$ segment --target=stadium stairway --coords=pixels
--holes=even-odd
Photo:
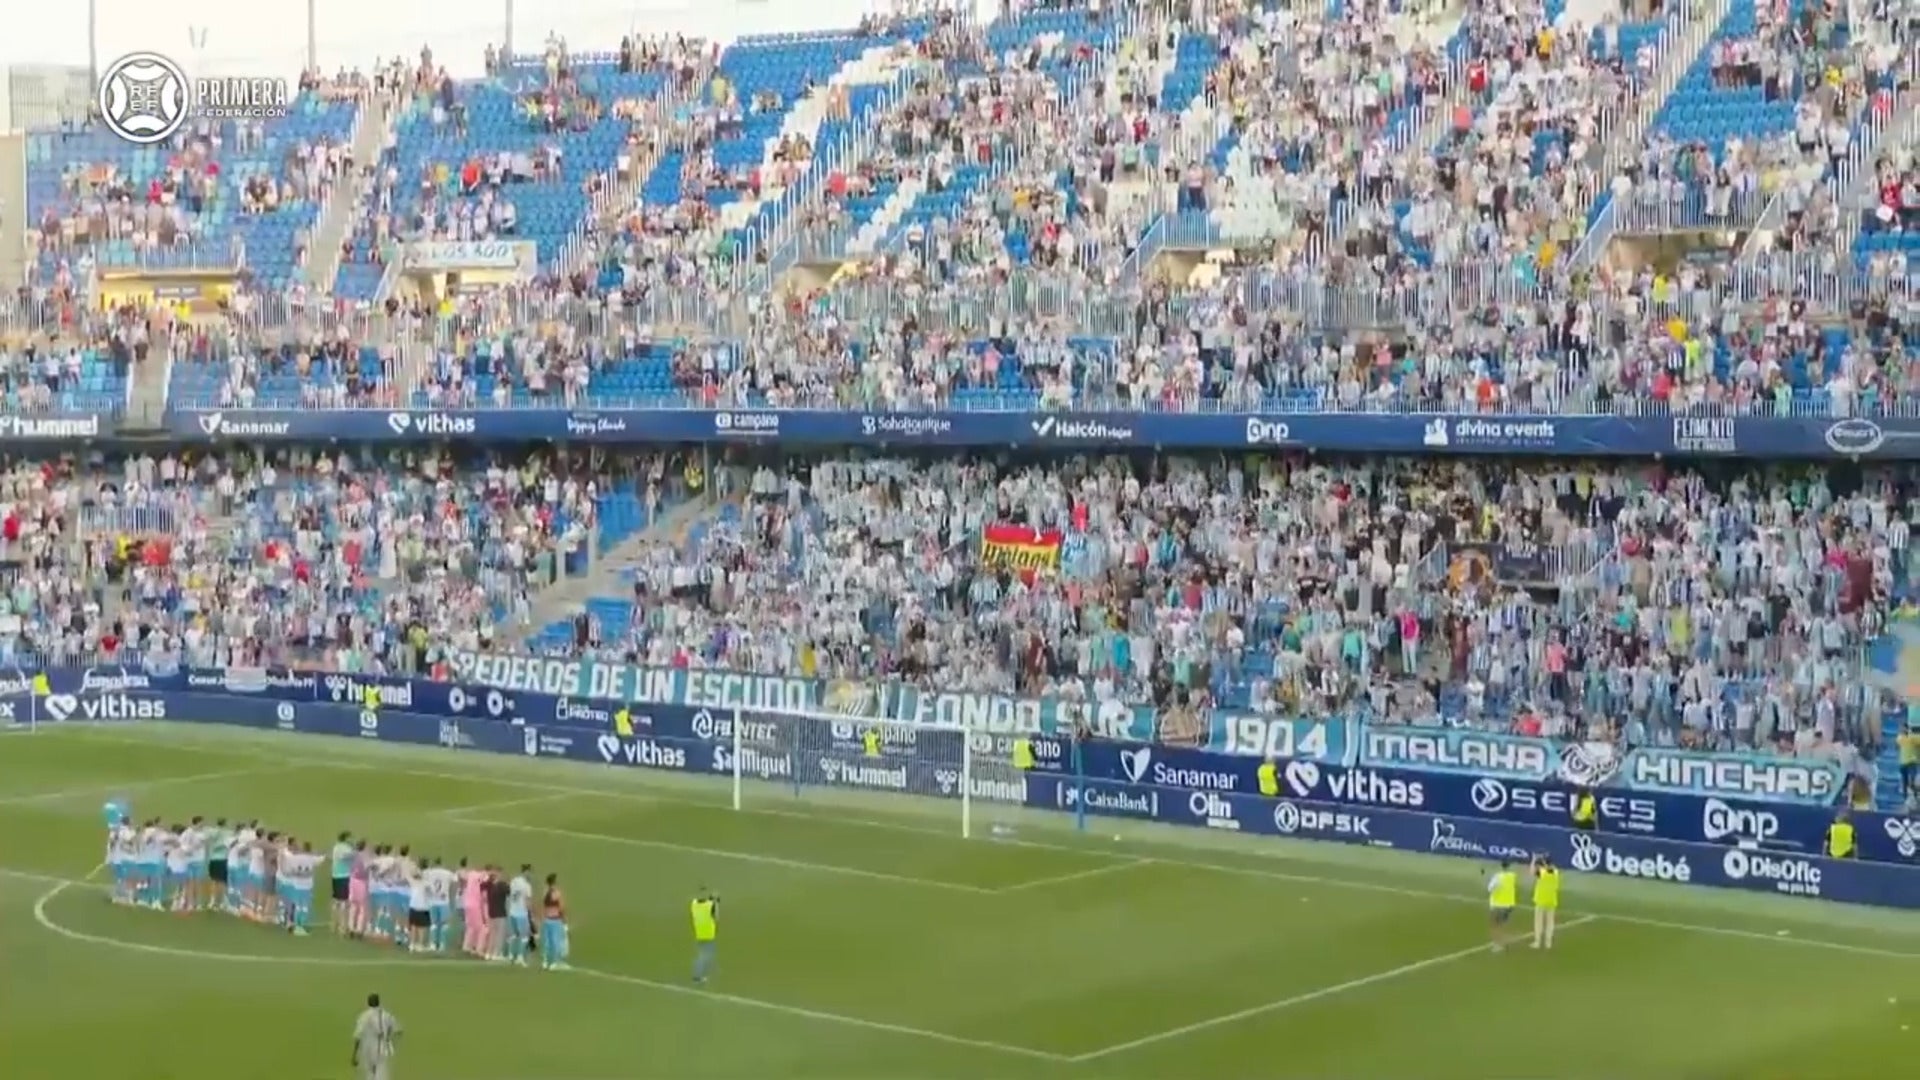
[[[925,179],[916,173],[901,180],[868,220],[861,225],[847,245],[848,254],[871,255],[900,222],[907,212],[927,189]]]
[[[852,101],[855,87],[896,87],[913,64],[913,58],[896,56],[895,42],[889,41],[862,50],[859,54],[843,62],[827,80],[802,93],[784,115],[778,128],[765,137],[759,161],[761,176],[772,176],[777,168],[777,150],[788,138],[799,138],[814,148],[817,157],[822,128],[828,123],[833,96],[843,92]],[[720,207],[721,226],[730,230],[745,229],[759,217],[764,206],[780,204],[789,189],[770,185],[762,187],[758,198],[747,196]],[[809,168],[796,188],[820,169]],[[856,105],[854,118],[858,123],[866,120]],[[768,236],[768,249],[778,246],[772,235]]]
[[[1694,4],[1678,5],[1675,17],[1667,22],[1656,46],[1659,50],[1649,88],[1637,98],[1635,111],[1615,127],[1612,137],[1604,149],[1600,173],[1608,180],[1621,175],[1640,153],[1653,124],[1733,8],[1734,0],[1699,0]],[[1590,267],[1605,251],[1617,228],[1610,193],[1602,192],[1589,212],[1587,232],[1571,258],[1574,267]]]
[[[27,267],[26,252],[27,192],[25,184],[26,168],[26,138],[23,132],[0,136],[0,295],[11,294],[24,285]]]
[[[722,507],[730,504],[697,497],[674,505],[652,521],[643,521],[644,510],[637,511],[637,497],[624,493],[602,496],[602,519],[586,573],[565,576],[535,597],[528,626],[511,628],[513,634],[532,638],[554,624],[567,622],[586,607],[591,598],[606,596],[630,596],[632,588],[626,577],[641,544],[666,540],[682,543],[696,526],[718,515]]]
[[[676,140],[670,133],[642,145],[630,158],[626,152],[617,156],[613,167],[605,172],[605,184],[555,259],[557,274],[563,276],[590,270],[602,253],[590,238],[618,236],[623,218],[641,202],[643,186]],[[690,113],[715,75],[721,52],[717,48],[705,49],[695,75],[685,86],[677,86],[672,78],[656,96],[659,106],[658,126],[671,128],[675,117]],[[579,61],[591,67],[594,61]]]
[[[160,334],[151,339],[146,363],[133,367],[126,393],[126,424],[132,428],[161,428],[164,424],[173,374],[173,343],[171,334]]]
[[[331,295],[341,261],[341,247],[356,218],[365,210],[381,152],[397,114],[392,98],[376,94],[363,105],[356,117],[351,139],[352,158],[360,172],[336,186],[322,207],[313,227],[306,266],[302,270],[302,279],[317,295]]]

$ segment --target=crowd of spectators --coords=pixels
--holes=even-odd
[[[1301,458],[1131,459],[1117,456],[1061,462],[963,458],[935,463],[867,456],[752,464],[718,485],[735,506],[692,541],[649,540],[634,558],[630,623],[592,626],[583,636],[588,653],[636,662],[831,677],[887,677],[926,687],[1156,704],[1164,714],[1216,706],[1320,716],[1359,714],[1390,722],[1463,724],[1572,737],[1603,733],[1646,744],[1830,755],[1863,774],[1882,735],[1881,699],[1858,678],[1863,648],[1908,599],[1912,494],[1920,475],[1903,468],[1830,475],[1818,469]],[[1033,574],[982,558],[981,535],[994,524],[1055,536],[1056,571]]]
[[[397,454],[299,449],[265,455],[177,453],[11,462],[0,478],[0,571],[5,611],[0,613],[0,666],[35,662],[218,665],[299,664],[377,671],[425,671],[434,648],[484,648],[524,627],[539,591],[586,567],[602,495],[631,480],[627,462],[617,469],[548,453],[471,460],[442,450]]]

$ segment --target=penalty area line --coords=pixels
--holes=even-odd
[[[749,852],[729,851],[648,839],[578,831],[538,825],[501,821],[471,816],[456,816],[449,819],[466,825],[556,836],[570,839],[684,853],[816,873],[831,874],[894,884],[980,895],[993,895],[1003,890],[939,880],[892,874],[885,872]]]
[[[1068,884],[1155,864],[1155,859],[1142,857],[1119,861],[1078,871],[1042,877],[1005,886],[992,890],[1000,894],[1015,893]]]
[[[1076,1064],[1093,1061],[1306,1004],[1389,981],[1492,951],[1491,943],[1482,943],[1298,994],[1289,997],[1184,1025],[1071,1057],[1069,1061]],[[1597,921],[1599,916],[1585,915],[1568,921],[1557,928],[1563,931]]]
[[[575,974],[725,1004],[870,1031],[892,1034],[951,1045],[1052,1062],[1066,1062],[1073,1060],[1065,1055],[1020,1046],[964,1037],[936,1031],[763,1000],[710,990],[697,986],[667,982],[610,972],[575,967],[570,970]]]

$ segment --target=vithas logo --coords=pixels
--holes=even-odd
[[[133,698],[126,695],[115,694],[89,698],[68,694],[54,694],[44,699],[44,708],[49,718],[55,722],[77,719],[85,721],[109,721],[165,719],[167,714],[164,701],[151,698]]]

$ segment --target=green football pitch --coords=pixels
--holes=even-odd
[[[1920,918],[1810,901],[1568,875],[1561,940],[1552,952],[1486,949],[1481,865],[1451,858],[1109,822],[1083,835],[1066,816],[980,806],[977,831],[1012,836],[962,839],[957,805],[932,800],[750,788],[745,812],[731,810],[724,780],[313,737],[165,725],[0,736],[0,1076],[244,1080],[348,1077],[350,1023],[367,993],[379,991],[407,1029],[395,1073],[405,1080],[609,1080],[646,1077],[997,1078],[1177,1077],[1792,1078],[1896,1075],[1920,1062]],[[569,889],[576,970],[559,974],[416,956],[325,935],[299,939],[222,915],[176,915],[111,906],[99,884],[101,802],[125,794],[139,816],[246,816],[323,839],[341,830],[439,855],[557,870]],[[704,884],[725,899],[719,973],[708,989],[691,986],[686,900]]]

